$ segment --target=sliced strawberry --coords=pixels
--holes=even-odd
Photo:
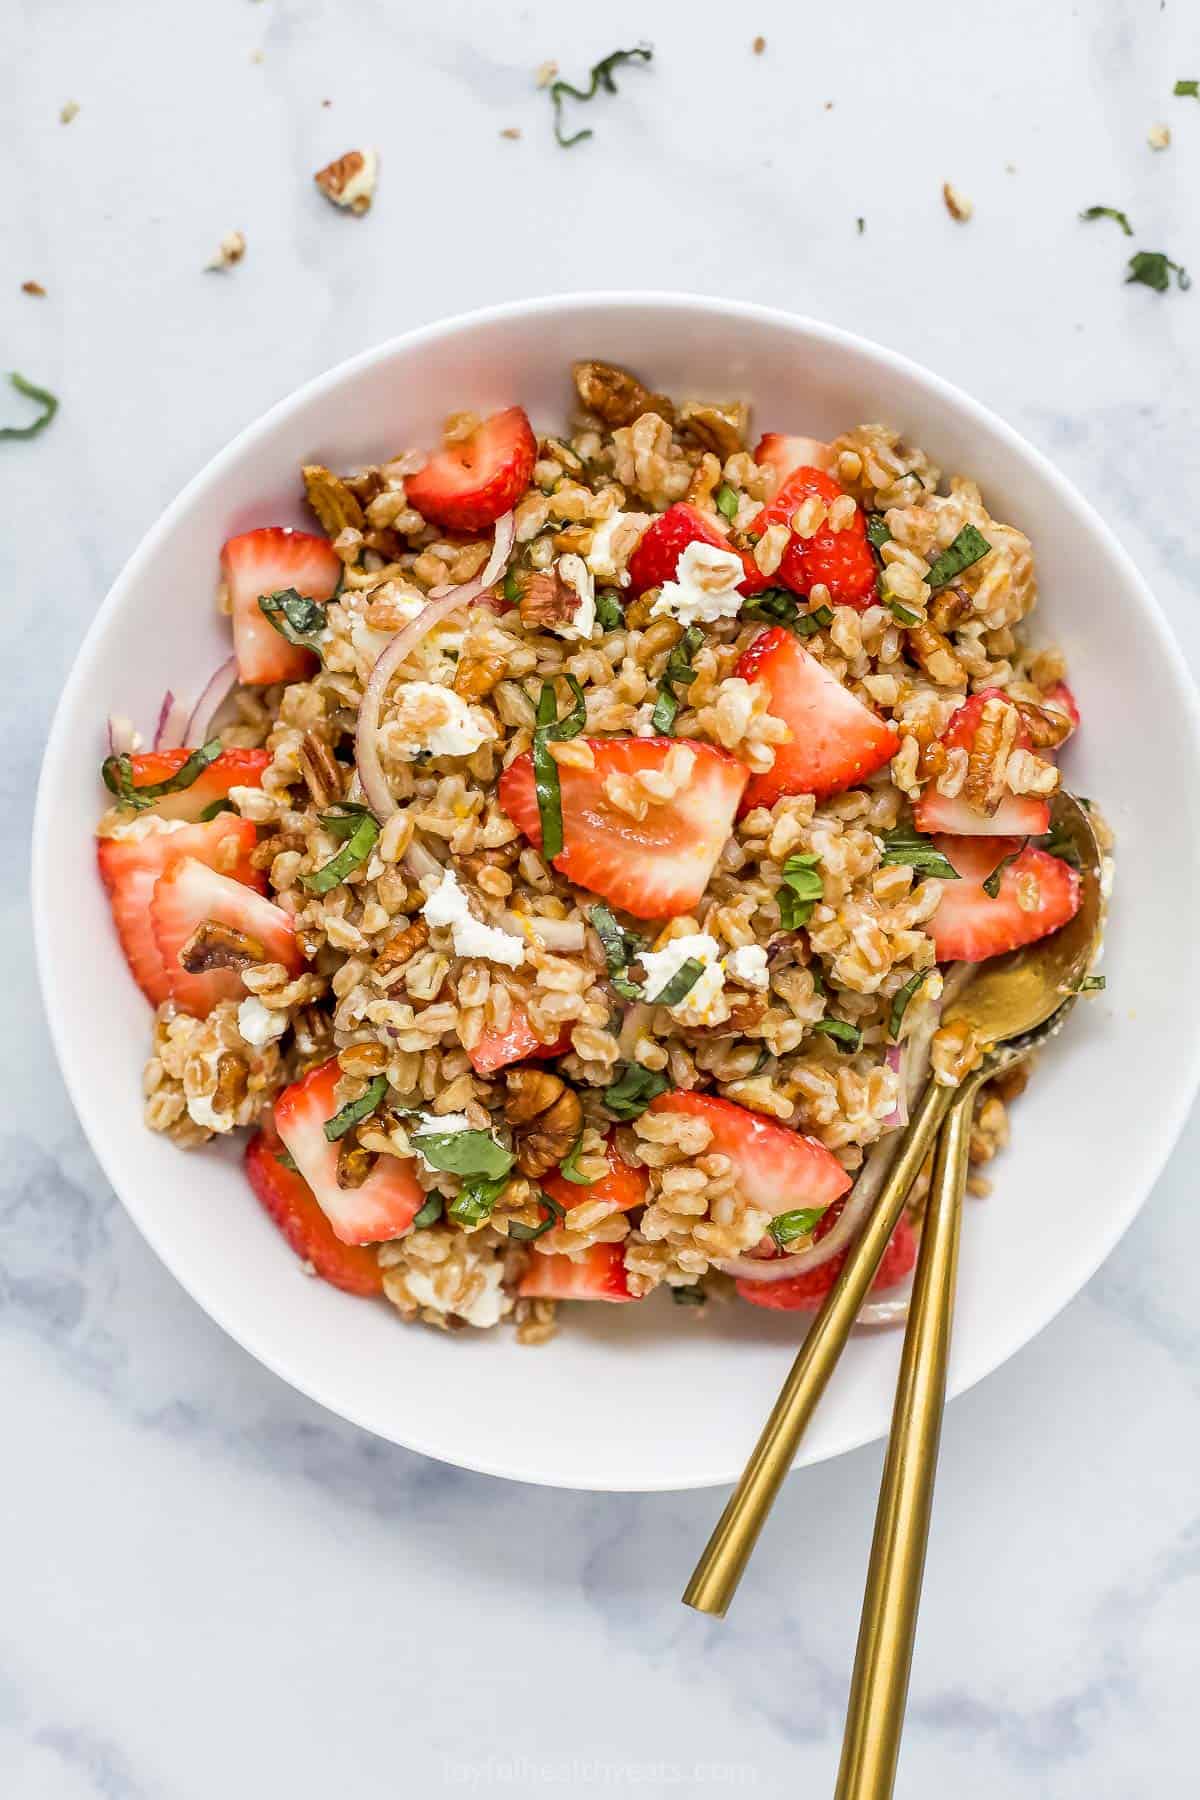
[[[340,1242],[302,1175],[279,1162],[284,1147],[273,1131],[262,1130],[251,1139],[245,1150],[244,1165],[249,1182],[264,1208],[298,1256],[324,1280],[345,1291],[363,1297],[377,1296],[383,1292],[382,1273],[374,1249]]]
[[[260,597],[292,588],[303,597],[322,603],[332,598],[342,574],[342,563],[325,538],[280,527],[264,527],[237,536],[225,542],[221,554],[221,569],[231,597],[233,634],[240,682],[259,685],[303,679],[315,666],[317,660],[309,650],[289,643],[267,619],[258,605]]]
[[[341,1072],[335,1057],[286,1089],[275,1102],[275,1126],[337,1238],[342,1244],[367,1244],[392,1239],[405,1233],[428,1197],[414,1178],[412,1161],[381,1153],[363,1185],[352,1188],[340,1187],[337,1179],[339,1144],[326,1138],[324,1126],[338,1111],[336,1088]]]
[[[653,519],[643,534],[628,563],[629,593],[636,596],[675,578],[680,557],[689,544],[697,542],[724,549],[730,549],[728,540],[708,517],[688,503],[678,502]]]
[[[409,503],[429,521],[447,529],[470,532],[489,526],[514,506],[529,484],[537,454],[536,439],[525,411],[517,405],[487,417],[468,437],[432,455],[422,470],[406,478],[405,489]]]
[[[144,816],[122,830],[122,835],[99,838],[97,848],[99,871],[108,893],[119,940],[135,979],[153,1006],[169,998],[167,970],[154,935],[150,911],[151,900],[158,878],[172,861],[187,855],[257,888],[265,887],[265,877],[251,866],[249,859],[258,835],[253,824],[232,814],[221,814],[210,821],[188,825]]]
[[[960,877],[970,882],[982,882],[990,876],[1004,859],[1020,850],[1024,840],[1017,836],[976,836],[956,837],[939,833],[933,839],[933,845],[950,863]]]
[[[739,1105],[709,1094],[673,1090],[654,1099],[649,1110],[656,1113],[679,1113],[701,1118],[711,1131],[709,1150],[729,1158],[743,1198],[774,1215],[794,1210],[829,1207],[850,1188],[851,1179],[833,1154],[815,1138],[797,1133]]]
[[[781,486],[797,468],[809,467],[828,472],[832,463],[832,451],[829,444],[812,438],[771,432],[764,434],[754,452],[754,459],[757,464],[774,468],[778,474]]]
[[[1043,695],[1043,705],[1065,712],[1071,723],[1071,733],[1078,729],[1081,721],[1080,711],[1073,692],[1066,682],[1060,682]]]
[[[477,1073],[486,1075],[520,1060],[549,1060],[568,1054],[572,1047],[570,1029],[565,1030],[553,1044],[547,1045],[538,1040],[525,1013],[514,1006],[508,1024],[504,1029],[492,1028],[486,1030],[467,1054]]]
[[[1003,835],[1040,836],[1049,829],[1049,806],[1046,801],[1029,795],[1006,795],[995,812],[987,813],[975,806],[961,793],[951,798],[941,794],[931,780],[914,807],[914,822],[919,833],[945,832],[954,835]],[[946,749],[972,749],[983,711],[989,701],[997,700],[1007,703],[1007,698],[999,689],[987,689],[971,695],[952,715],[938,742]],[[1028,731],[1021,725],[1016,736],[1016,746],[1027,750],[1032,747]]]
[[[944,881],[939,906],[926,927],[934,942],[938,961],[978,962],[1037,941],[1066,924],[1078,910],[1081,900],[1079,875],[1066,862],[1030,844],[1003,871],[995,899],[981,885],[989,870],[977,880]]]
[[[735,1284],[739,1296],[754,1305],[771,1310],[814,1311],[818,1309],[835,1281],[845,1260],[844,1252],[808,1272],[775,1282],[740,1279]],[[875,1292],[897,1286],[915,1266],[917,1243],[912,1225],[906,1212],[901,1217],[882,1259],[871,1290]]]
[[[604,1203],[608,1212],[627,1211],[645,1202],[649,1181],[646,1169],[631,1167],[619,1154],[613,1134],[609,1134],[605,1152],[609,1171],[598,1180],[587,1184],[572,1182],[556,1171],[542,1178],[541,1187],[567,1211],[583,1203]]]
[[[578,1258],[562,1254],[543,1255],[535,1254],[518,1287],[519,1296],[568,1300],[630,1301],[636,1298],[628,1289],[621,1244],[597,1243],[585,1250]]]
[[[163,818],[198,821],[207,810],[225,799],[233,787],[261,787],[264,772],[272,759],[268,751],[255,749],[233,749],[224,751],[187,787],[159,798],[149,810]],[[193,753],[189,748],[134,754],[130,759],[134,789],[158,785],[174,777]]]
[[[776,573],[768,577],[755,570],[743,591],[752,594],[770,586],[784,586],[806,597],[818,582],[827,585],[834,603],[864,609],[874,603],[877,596],[875,559],[866,534],[866,520],[862,509],[856,506],[850,526],[837,532],[826,525],[806,539],[793,533]],[[772,524],[789,524],[802,501],[815,495],[828,503],[841,497],[844,490],[823,469],[802,465],[790,474],[777,494],[750,522],[749,531],[761,534]]]
[[[171,998],[182,1011],[204,1018],[220,1000],[240,998],[246,991],[237,967],[214,967],[203,973],[190,973],[181,966],[180,955],[198,928],[207,922],[226,926],[244,935],[257,946],[258,960],[282,964],[294,975],[305,966],[290,914],[257,892],[189,855],[173,859],[155,884],[149,907],[155,939],[166,969]]]
[[[761,633],[739,660],[735,674],[749,682],[764,681],[771,695],[769,711],[789,724],[792,740],[776,747],[774,766],[768,772],[750,777],[741,810],[771,805],[783,795],[810,793],[822,798],[866,781],[896,753],[901,739],[892,727],[855,696],[782,626]]]
[[[724,751],[699,742],[688,745],[696,760],[686,786],[668,804],[652,805],[641,822],[611,803],[604,786],[609,776],[659,771],[678,742],[670,738],[578,740],[593,752],[593,768],[559,767],[565,845],[553,865],[570,881],[600,895],[639,918],[662,918],[689,911],[699,901],[730,831],[747,776],[746,767]],[[510,819],[540,848],[542,837],[530,752],[516,758],[499,780],[499,802]]]

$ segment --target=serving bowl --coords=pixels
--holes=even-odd
[[[1167,1159],[1200,1077],[1200,1015],[1179,1001],[1198,987],[1200,945],[1185,925],[1200,887],[1200,707],[1184,663],[1150,592],[1104,522],[1037,450],[968,396],[898,355],[826,325],[743,303],[661,294],[601,294],[524,301],[419,329],[354,358],[288,397],[212,459],[145,536],[98,613],[63,691],[45,754],[34,833],[34,912],[44,1001],[67,1086],[101,1166],[145,1237],[188,1292],[240,1344],[304,1394],[381,1437],[465,1467],[552,1486],[633,1491],[705,1486],[736,1478],[805,1319],[737,1305],[680,1310],[663,1293],[635,1308],[573,1305],[549,1347],[520,1348],[509,1331],[447,1335],[403,1324],[386,1304],[365,1304],[306,1276],[243,1180],[235,1145],[184,1154],[142,1126],[139,1078],[151,1020],[116,945],[95,865],[93,831],[103,797],[93,776],[110,710],[152,721],[165,687],[193,698],[228,652],[227,627],[212,607],[219,546],[231,534],[265,523],[304,524],[297,468],[308,460],[350,468],[435,439],[446,412],[523,403],[539,429],[562,426],[573,358],[599,357],[636,368],[657,390],[751,401],[757,427],[828,437],[868,418],[893,422],[945,469],[977,478],[994,516],[1013,520],[1033,538],[1043,595],[1034,633],[1065,648],[1084,717],[1065,766],[1073,790],[1099,797],[1118,838],[1118,883],[1105,951],[1106,993],[1082,1006],[1017,1108],[1013,1144],[994,1167],[995,1193],[966,1217],[950,1392],[960,1393],[1017,1351],[1075,1295],[1127,1228]],[[818,1462],[886,1431],[899,1344],[888,1331],[863,1332],[852,1342],[799,1458]]]

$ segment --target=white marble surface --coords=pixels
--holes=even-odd
[[[1200,73],[1200,42],[1175,3],[1046,8],[1040,0],[818,9],[765,0],[743,13],[617,0],[601,24],[583,9],[449,0],[421,12],[365,0],[15,0],[6,17],[0,124],[6,180],[2,360],[62,393],[61,416],[34,444],[0,444],[0,566],[14,675],[4,716],[4,1141],[0,1172],[0,1508],[0,1789],[13,1800],[198,1800],[266,1793],[305,1799],[456,1791],[830,1793],[880,1456],[862,1451],[793,1481],[729,1622],[711,1625],[681,1608],[676,1595],[720,1497],[591,1497],[520,1488],[443,1468],[370,1439],[300,1399],[223,1338],[156,1263],[99,1177],[58,1080],[34,983],[24,873],[34,777],[56,693],[84,625],[144,528],[208,455],[281,394],[345,356],[414,323],[511,295],[589,286],[678,286],[790,305],[884,340],[962,382],[1052,454],[1110,518],[1151,579],[1196,661],[1198,296],[1121,286],[1127,245],[1114,224],[1077,225],[1078,208],[1099,201],[1128,209],[1142,245],[1199,265],[1200,105],[1169,97],[1175,78]],[[1191,1211],[1200,1134],[1194,1125],[1121,1252],[1037,1342],[949,1413],[900,1792],[1093,1800],[1187,1790],[1194,1779],[1200,1541],[1200,1299]],[[597,137],[568,154],[556,149],[532,67],[556,55],[569,73],[646,33],[659,58],[589,116]],[[314,168],[360,142],[384,155],[377,208],[365,222],[336,216],[311,189]],[[246,231],[247,260],[226,277],[201,272],[222,233]],[[976,201],[974,221],[952,225],[938,198],[947,177]],[[1174,126],[1173,148],[1155,156],[1145,132],[1159,118]]]

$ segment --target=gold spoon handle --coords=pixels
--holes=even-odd
[[[840,1273],[815,1318],[742,1475],[683,1593],[685,1604],[718,1617],[724,1616],[808,1423],[843,1350],[904,1205],[905,1199],[956,1092],[931,1082],[913,1114],[895,1160],[862,1233],[847,1254]]]
[[[899,1372],[889,1445],[882,1477],[835,1800],[887,1800],[892,1795],[905,1709],[936,1471],[951,1332],[962,1201],[967,1174],[975,1085],[973,1081],[951,1110],[939,1144],[933,1184],[927,1206]]]

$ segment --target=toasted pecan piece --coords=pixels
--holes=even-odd
[[[626,427],[646,412],[654,412],[671,424],[674,418],[674,406],[666,396],[652,393],[631,371],[599,361],[581,361],[573,364],[573,375],[577,391],[584,406],[610,428]]]
[[[333,203],[358,215],[365,214],[371,206],[378,177],[378,154],[373,150],[351,150],[339,157],[315,174],[314,180],[320,189]]]
[[[265,948],[260,941],[233,927],[207,919],[196,928],[179,954],[179,964],[188,974],[202,974],[223,969],[242,970],[265,961]]]
[[[559,1077],[543,1069],[518,1068],[507,1072],[508,1097],[505,1104],[505,1118],[514,1128],[517,1168],[528,1178],[537,1179],[559,1165],[578,1139],[583,1125],[582,1105],[577,1094]]]
[[[362,504],[344,480],[321,464],[303,465],[302,474],[308,503],[325,532],[332,540],[344,529],[362,530],[366,522]]]

